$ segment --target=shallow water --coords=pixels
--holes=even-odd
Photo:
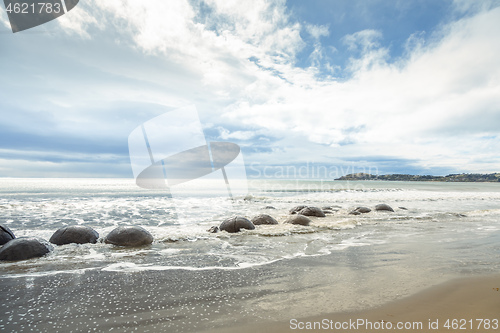
[[[89,328],[131,330],[140,326],[146,331],[169,328],[176,331],[192,331],[229,324],[233,321],[272,320],[282,316],[295,316],[346,310],[375,305],[410,293],[450,277],[497,272],[500,268],[500,184],[468,183],[250,181],[250,194],[245,197],[208,196],[202,191],[171,199],[164,192],[143,190],[127,179],[2,179],[0,183],[0,223],[7,225],[18,236],[37,236],[47,239],[59,228],[66,225],[81,224],[93,227],[103,237],[117,225],[141,225],[153,234],[155,241],[151,246],[128,249],[102,243],[58,246],[49,256],[25,261],[0,263],[0,310],[7,315],[0,318],[0,328],[16,331],[69,331],[67,324],[81,332]],[[206,232],[210,227],[235,214],[250,217],[262,213],[270,214],[282,223],[291,207],[301,204],[333,207],[334,213],[324,218],[314,218],[311,226],[278,225],[262,226],[236,234]],[[374,207],[377,203],[387,203],[395,209],[394,213],[372,211],[358,216],[348,215],[349,211],[358,206]]]

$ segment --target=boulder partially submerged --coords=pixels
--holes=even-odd
[[[284,223],[295,224],[307,226],[310,224],[311,220],[306,216],[298,214],[291,216],[284,221]]]
[[[299,211],[298,214],[306,216],[325,217],[323,210],[317,207],[315,207],[307,206]]]
[[[12,240],[15,239],[15,236],[13,232],[6,226],[0,224],[0,245],[3,245]]]
[[[273,225],[278,224],[278,221],[271,216],[267,214],[261,214],[252,218],[251,221],[254,225]]]
[[[386,204],[379,204],[375,206],[375,210],[378,211],[387,211],[394,212],[394,209],[388,205]]]
[[[7,242],[0,250],[0,260],[7,261],[12,261],[25,260],[37,257],[41,257],[53,250],[53,246],[50,243],[43,239],[34,237],[20,237]]]
[[[361,207],[358,207],[349,213],[349,214],[354,215],[358,215],[371,212],[371,209],[367,207],[359,206]]]
[[[218,233],[220,231],[218,226],[214,226],[210,227],[207,231],[210,233]]]
[[[90,243],[95,244],[100,235],[93,229],[87,226],[77,225],[69,226],[58,229],[52,236],[49,241],[54,244],[61,245],[73,243],[80,244]]]
[[[220,224],[219,228],[221,231],[225,231],[230,233],[234,233],[238,232],[242,229],[246,229],[251,230],[255,229],[254,225],[251,221],[244,217],[238,216],[234,216],[224,221]]]
[[[296,214],[303,209],[307,207],[306,205],[298,205],[300,206],[296,206],[289,210],[289,213],[292,214]]]
[[[152,243],[154,239],[152,235],[148,231],[141,227],[137,226],[122,226],[113,230],[108,234],[104,240],[105,243],[120,246],[135,247],[139,246],[148,245]]]

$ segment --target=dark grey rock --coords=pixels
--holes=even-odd
[[[323,213],[326,215],[327,214],[334,214],[335,212],[331,210],[327,210],[323,209]]]
[[[296,214],[303,209],[307,207],[306,205],[300,205],[295,207],[294,207],[291,209],[289,211],[290,214]]]
[[[53,250],[53,246],[49,243],[46,240],[34,237],[20,237],[10,241],[3,246],[0,250],[0,260],[7,261],[11,261],[26,260],[32,258],[39,257],[43,256]]]
[[[221,231],[226,231],[230,233],[234,233],[238,232],[242,229],[246,229],[251,230],[255,229],[254,225],[251,221],[246,218],[240,216],[236,216],[228,219],[222,222],[219,227]]]
[[[265,206],[263,209],[275,210],[276,208],[273,206]]]
[[[358,215],[362,213],[367,213],[371,212],[371,209],[366,207],[357,207],[357,208],[350,212],[349,214],[354,215]]]
[[[148,231],[141,227],[137,226],[123,226],[117,228],[113,230],[108,234],[104,240],[105,243],[110,244],[121,246],[127,246],[131,247],[147,245],[151,244],[153,241],[153,237]]]
[[[405,207],[400,206],[400,207],[397,208],[404,210],[409,210]]]
[[[73,243],[80,244],[91,243],[95,244],[100,235],[93,229],[89,227],[80,225],[75,225],[73,226],[69,226],[58,229],[52,236],[49,241],[54,244],[61,245]]]
[[[207,230],[207,231],[211,233],[218,233],[220,231],[218,226],[213,226],[211,227]]]
[[[325,215],[323,211],[320,208],[316,207],[306,207],[301,210],[297,213],[306,216],[312,216],[321,217],[325,217]]]
[[[387,211],[394,212],[393,208],[386,204],[379,204],[375,206],[375,210],[378,211]]]
[[[296,215],[290,217],[283,223],[295,224],[307,226],[310,224],[311,220],[306,216],[300,214],[296,214]]]
[[[251,221],[254,225],[273,225],[278,224],[277,220],[272,217],[272,216],[265,214],[261,214],[252,218]]]
[[[0,245],[3,245],[10,241],[10,240],[15,239],[15,235],[14,234],[7,226],[1,225],[0,226]]]

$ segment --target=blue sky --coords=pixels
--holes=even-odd
[[[167,111],[193,104],[197,107],[207,140],[233,142],[241,145],[249,177],[261,176],[264,169],[280,178],[285,167],[328,168],[340,175],[352,172],[407,173],[439,175],[460,172],[500,172],[500,38],[500,1],[385,1],[381,0],[363,1],[265,1],[237,2],[217,0],[82,1],[69,13],[44,25],[14,34],[10,30],[5,8],[0,4],[0,114],[0,177],[132,177],[127,142],[128,135],[139,125]]]

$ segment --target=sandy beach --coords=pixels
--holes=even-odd
[[[434,286],[416,294],[381,306],[360,311],[336,313],[303,318],[292,318],[287,322],[267,323],[232,327],[207,331],[205,333],[226,332],[270,332],[276,333],[300,331],[315,332],[333,331],[352,332],[394,331],[417,332],[500,332],[500,274],[478,277],[457,279]]]
[[[133,223],[150,231],[155,239],[151,245],[135,248],[123,248],[104,243],[57,246],[45,257],[13,262],[3,262],[0,267],[0,330],[7,332],[183,332],[270,332],[317,331],[370,331],[397,330],[399,322],[404,331],[493,332],[500,308],[500,259],[498,255],[500,240],[499,211],[500,189],[487,184],[470,188],[469,184],[362,183],[365,189],[318,192],[302,191],[312,183],[293,183],[293,192],[269,192],[262,190],[249,199],[240,197],[226,210],[227,202],[223,199],[206,200],[202,198],[173,203],[160,192],[146,196],[128,181],[109,180],[103,192],[102,181],[65,180],[58,184],[16,180],[3,183],[1,201],[3,222],[19,237],[32,236],[49,239],[56,229],[68,224],[90,225],[103,237],[118,226]],[[277,225],[263,225],[236,234],[206,232],[210,227],[235,214],[250,217],[264,212],[271,214],[281,222]],[[281,223],[289,215],[289,209],[303,202],[314,207],[330,206],[336,211],[324,217],[312,217],[311,226],[297,226]],[[359,216],[348,213],[356,206],[373,207],[383,201],[396,209],[390,213],[373,211]],[[207,219],[187,224],[177,223],[170,217],[179,210],[179,204],[197,220],[206,215]],[[16,190],[21,184],[27,189],[22,194]]]

